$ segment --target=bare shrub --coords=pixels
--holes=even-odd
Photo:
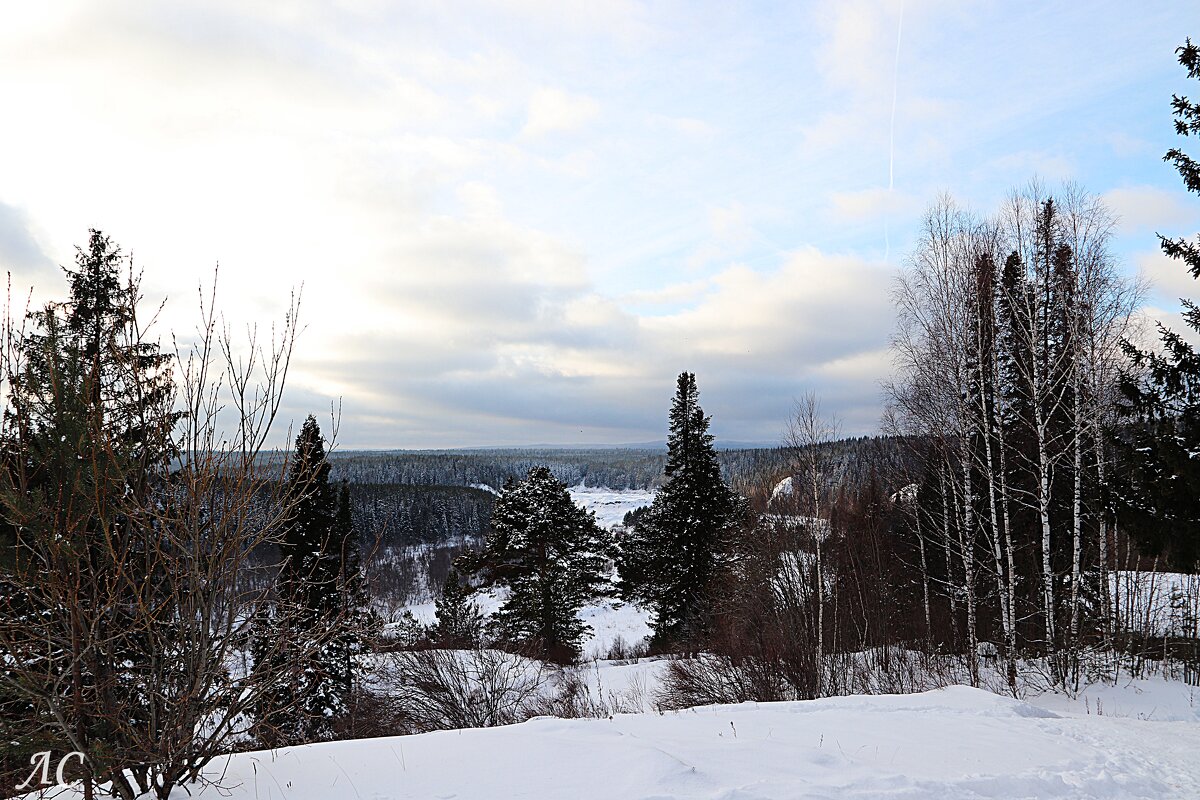
[[[714,622],[705,653],[670,662],[656,700],[664,708],[673,709],[705,704],[808,699],[820,696],[821,689],[820,596],[815,587],[822,577],[810,552],[812,531],[787,525],[769,524],[758,527],[735,571],[716,590]]]
[[[642,658],[648,657],[649,649],[648,644],[644,639],[634,643],[627,642],[622,635],[618,634],[611,642],[603,658],[612,662],[624,664],[636,663]]]
[[[674,710],[712,704],[735,704],[751,700],[765,699],[758,694],[761,687],[756,686],[744,660],[737,664],[731,656],[703,653],[694,657],[672,660],[668,665],[663,682],[655,697],[657,704],[663,709]],[[784,687],[776,686],[772,694],[780,695]],[[769,699],[783,699],[777,696]]]
[[[379,679],[394,708],[394,718],[402,732],[411,733],[464,728],[491,727],[516,723],[537,715],[542,696],[553,670],[540,661],[490,648],[477,648],[470,650],[450,650],[428,649],[390,653],[381,666]]]

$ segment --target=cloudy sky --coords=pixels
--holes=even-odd
[[[547,442],[624,442],[662,439],[675,374],[693,370],[719,438],[770,442],[778,437],[796,395],[815,389],[852,434],[876,430],[892,320],[887,291],[913,241],[922,211],[943,191],[984,212],[1029,178],[1076,181],[1105,198],[1122,220],[1114,246],[1129,271],[1155,279],[1148,313],[1169,315],[1179,294],[1197,294],[1180,268],[1157,257],[1155,236],[1200,230],[1200,204],[1159,157],[1173,142],[1169,96],[1192,90],[1172,51],[1188,35],[1200,37],[1200,6],[1190,2],[1037,2],[894,0],[756,4],[538,0],[438,3],[63,2],[5,4],[0,12],[0,266],[43,298],[62,295],[60,271],[92,226],[111,234],[143,267],[148,298],[167,298],[162,331],[193,328],[197,287],[220,262],[219,305],[234,325],[280,319],[292,287],[303,285],[304,331],[290,385],[288,414],[297,418],[343,399],[342,446],[407,448]]]

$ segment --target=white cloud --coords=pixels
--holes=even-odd
[[[6,113],[1,163],[0,259],[65,264],[90,225],[103,228],[139,257],[152,295],[172,294],[166,323],[187,330],[195,284],[221,259],[223,307],[233,322],[278,317],[292,285],[305,283],[307,331],[296,364],[297,412],[321,409],[329,392],[345,393],[348,444],[425,445],[567,438],[634,440],[659,435],[674,373],[698,369],[707,410],[745,439],[771,434],[801,389],[822,388],[862,430],[871,430],[890,316],[886,292],[891,273],[863,257],[881,245],[873,220],[890,214],[893,254],[912,233],[906,217],[943,189],[985,204],[1034,171],[1049,179],[1087,169],[1110,199],[1129,229],[1192,226],[1172,192],[1153,188],[1165,170],[1132,112],[1112,137],[1082,136],[1064,115],[1115,106],[1134,89],[1153,91],[1165,56],[1148,48],[1163,26],[1142,25],[1137,11],[1106,5],[1085,18],[1052,6],[1034,13],[983,3],[906,0],[899,70],[894,67],[900,0],[695,6],[508,0],[450,6],[384,3],[253,5],[226,0],[104,4],[82,1],[24,5],[0,27],[0,106]],[[1143,269],[1160,282],[1161,306],[1194,291],[1181,268],[1149,258]],[[1123,55],[1087,71],[1066,69],[1118,41]],[[895,191],[888,194],[892,79],[896,78]],[[1069,43],[1051,33],[1069,16],[1083,27]],[[989,92],[978,90],[981,65],[987,67]]]
[[[1200,206],[1195,199],[1180,191],[1169,191],[1151,186],[1130,186],[1110,190],[1102,196],[1103,201],[1117,217],[1119,226],[1124,233],[1155,230],[1167,234],[1173,228],[1194,223],[1200,214]]]
[[[902,6],[901,0],[889,0],[881,3],[870,0],[844,0],[835,4],[822,5],[818,17],[818,23],[826,32],[816,54],[818,66],[828,81],[838,88],[857,93],[890,93],[897,30]]]
[[[598,117],[600,110],[599,102],[590,97],[570,93],[554,88],[541,88],[536,91],[529,100],[527,121],[522,131],[524,136],[537,137],[552,133],[574,132],[579,130]]]
[[[1159,250],[1138,253],[1133,259],[1139,274],[1150,281],[1152,291],[1159,297],[1169,302],[1176,301],[1179,297],[1192,298],[1200,297],[1200,282],[1193,278],[1182,261],[1169,258]]]
[[[694,117],[653,114],[648,117],[648,125],[655,130],[666,130],[689,139],[708,140],[715,136],[718,131],[716,126],[709,122]]]
[[[697,280],[677,283],[655,289],[634,291],[623,294],[619,299],[622,305],[635,306],[674,306],[693,303],[712,286],[711,279],[705,278]]]
[[[921,199],[905,192],[889,191],[885,186],[861,190],[838,192],[833,192],[830,197],[831,203],[830,213],[835,220],[843,222],[854,222],[866,220],[878,220],[888,215],[894,216],[914,213],[922,207]]]

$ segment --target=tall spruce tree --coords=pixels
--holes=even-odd
[[[594,515],[575,504],[564,485],[545,466],[531,468],[524,480],[507,482],[495,503],[490,526],[482,551],[461,561],[464,570],[478,574],[481,586],[498,586],[508,589],[508,598],[493,618],[497,636],[514,644],[532,647],[541,657],[563,661],[577,657],[583,638],[591,630],[576,614],[585,603],[598,597],[608,586],[606,574],[612,542],[595,521]]]
[[[1120,513],[1126,529],[1136,537],[1145,552],[1165,555],[1178,570],[1193,571],[1200,567],[1200,353],[1179,334],[1158,323],[1162,352],[1147,352],[1127,343],[1125,348],[1136,371],[1124,377],[1121,386],[1128,425],[1119,432],[1118,440],[1126,468],[1119,492]],[[1159,235],[1161,248],[1168,257],[1182,262],[1193,278],[1200,279],[1200,241]],[[1172,101],[1176,133],[1182,136],[1200,135],[1200,104],[1175,94]],[[1200,163],[1176,147],[1163,157],[1178,170],[1188,191],[1200,195]],[[1186,68],[1189,79],[1200,80],[1200,49],[1188,39],[1177,51],[1180,64]],[[1182,299],[1184,321],[1193,331],[1200,332],[1200,309],[1193,300]]]
[[[362,559],[358,536],[353,523],[350,488],[348,482],[343,481],[340,487],[333,527],[332,551],[338,558],[336,579],[337,609],[336,631],[327,648],[324,661],[337,695],[348,702],[353,696],[361,658],[367,651],[370,640],[379,627],[379,620],[372,608],[362,566]]]
[[[92,776],[116,772],[113,755],[128,745],[115,720],[150,729],[156,725],[146,676],[151,659],[163,670],[174,654],[151,652],[145,630],[129,623],[132,613],[148,609],[160,623],[155,635],[171,639],[173,599],[147,571],[148,553],[161,546],[144,513],[153,491],[165,486],[179,413],[174,411],[170,356],[145,339],[137,320],[138,281],[120,248],[101,232],[91,229],[86,247],[76,247],[75,265],[64,269],[69,285],[69,298],[29,314],[27,331],[6,363],[7,403],[0,444],[0,545],[7,551],[0,558],[0,638],[11,655],[30,645],[45,665],[45,686],[21,685],[25,697],[58,695],[58,713],[51,722],[43,703],[18,702],[39,725],[85,753]],[[146,577],[136,588],[119,578],[131,570]],[[114,792],[132,792],[124,777],[116,777]],[[57,635],[69,645],[50,649],[48,640]],[[64,583],[73,587],[69,598],[61,594]],[[22,620],[38,620],[24,631]]]
[[[277,670],[281,659],[288,660],[290,676],[259,704],[256,734],[263,744],[293,743],[331,738],[336,721],[348,712],[359,655],[363,652],[365,634],[370,618],[352,521],[348,486],[342,485],[340,493],[329,482],[330,466],[326,458],[324,440],[315,417],[309,416],[301,428],[288,478],[289,512],[280,546],[282,561],[276,585],[276,603],[273,613],[263,610],[256,619],[252,649],[268,669]],[[290,654],[272,645],[281,638],[296,643]]]
[[[722,568],[729,564],[735,552],[735,535],[748,509],[747,502],[723,482],[709,427],[710,420],[700,407],[694,374],[680,373],[670,415],[666,480],[650,507],[623,542],[618,562],[619,590],[625,599],[648,606],[653,612],[654,642],[659,646],[699,639],[710,625],[711,611],[708,596]]]

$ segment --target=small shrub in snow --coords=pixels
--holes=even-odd
[[[553,671],[540,661],[493,649],[476,648],[469,650],[451,650],[429,649],[391,653],[382,669],[387,683],[397,688],[393,700],[396,718],[405,732],[413,733],[462,728],[491,727],[519,722],[537,714],[542,694]]]

